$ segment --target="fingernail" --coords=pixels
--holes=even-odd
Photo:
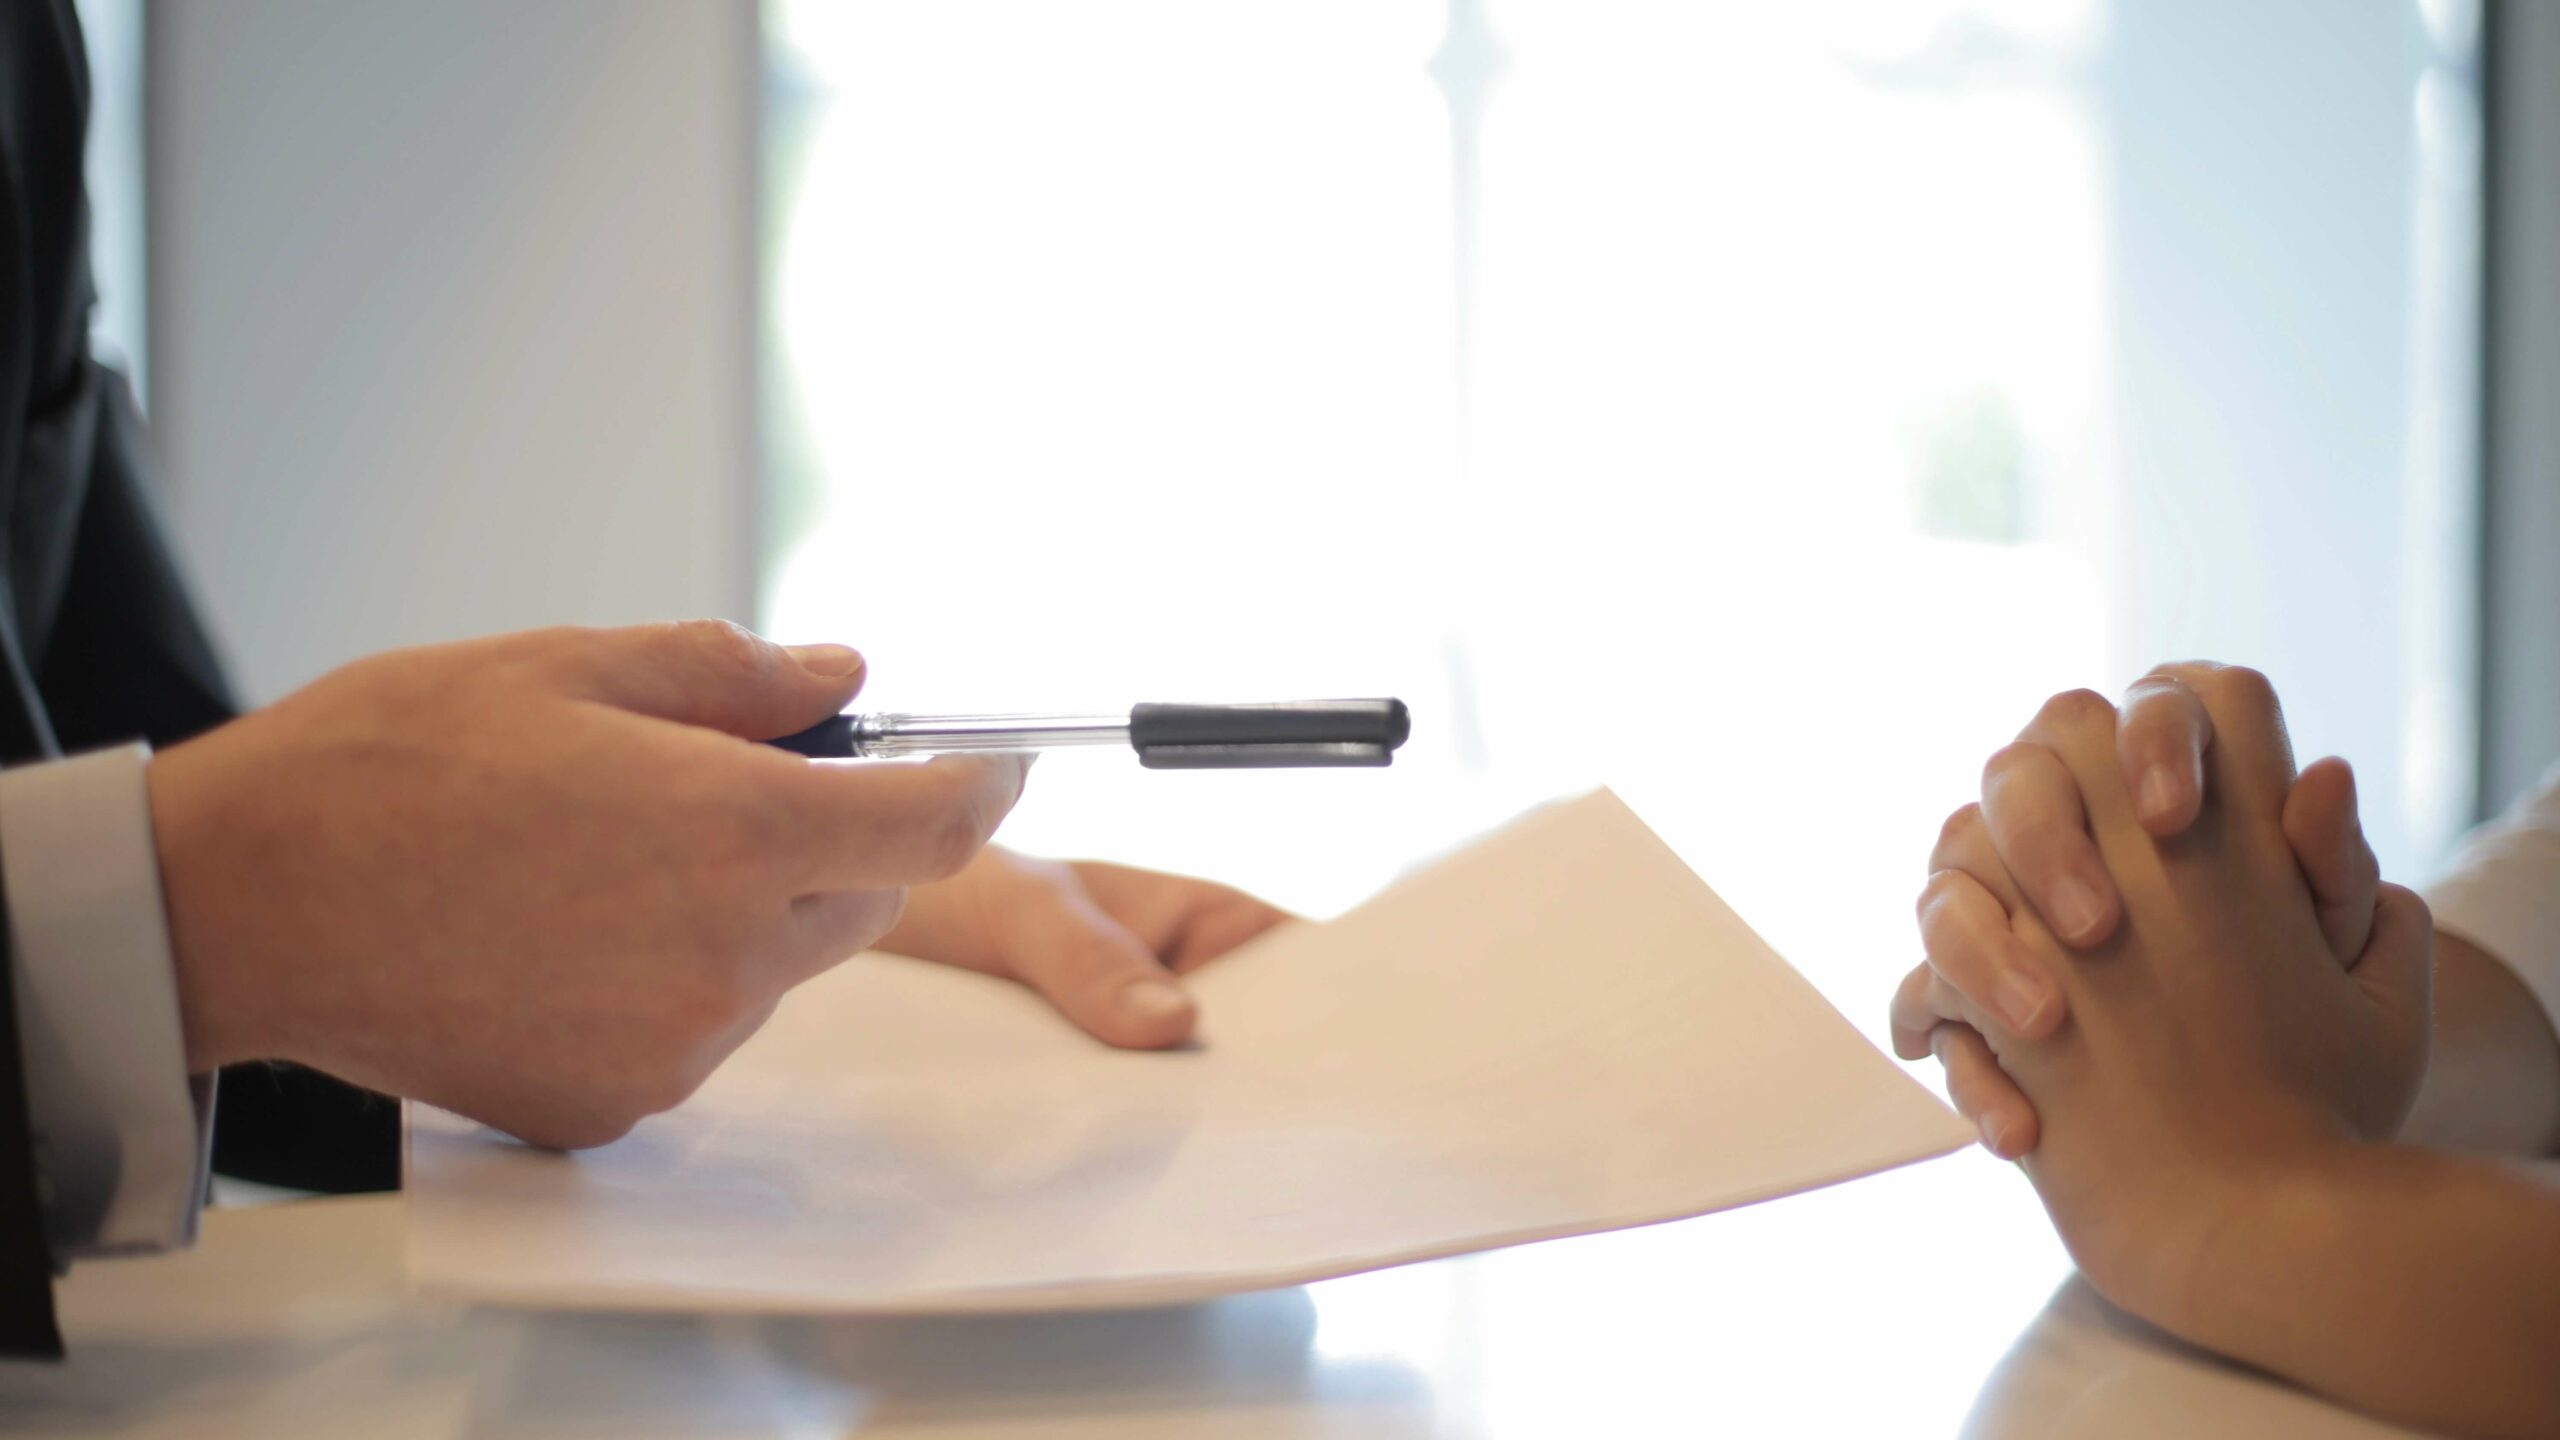
[[[2002,1118],[1995,1114],[1987,1114],[1980,1120],[1978,1128],[1984,1148],[2000,1158],[2008,1158],[2005,1143],[2008,1137],[2008,1128]]]
[[[2045,1006],[2046,997],[2042,987],[2025,973],[2015,970],[2002,973],[1996,985],[1996,1004],[2013,1032],[2023,1035],[2029,1033]]]
[[[1137,1023],[1153,1025],[1188,1016],[1192,1009],[1192,1002],[1183,990],[1167,980],[1148,978],[1131,982],[1120,991],[1118,1004],[1125,1018]]]
[[[830,678],[840,678],[852,675],[863,667],[863,657],[851,647],[838,644],[815,644],[788,647],[788,653],[813,675]]]
[[[2076,939],[2090,935],[2101,922],[2104,906],[2096,890],[2080,878],[2066,876],[2056,884],[2053,895],[2054,907],[2053,920],[2066,939]]]
[[[2145,820],[2156,820],[2173,813],[2179,802],[2178,786],[2175,776],[2168,765],[2154,765],[2147,770],[2140,781],[2137,800],[2139,816]]]

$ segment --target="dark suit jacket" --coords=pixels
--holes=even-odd
[[[89,357],[90,278],[83,159],[89,80],[72,0],[0,0],[0,763],[15,764],[140,738],[164,748],[234,716],[229,690],[154,517],[148,455],[129,386]],[[236,1067],[223,1078],[215,1164],[229,1173],[316,1189],[389,1188],[396,1183],[396,1112],[388,1102],[292,1067]],[[53,1262],[42,1242],[12,989],[9,930],[0,923],[0,1354],[59,1354],[50,1291]]]

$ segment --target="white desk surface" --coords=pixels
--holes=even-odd
[[[316,1200],[208,1215],[201,1248],[180,1257],[82,1266],[60,1289],[72,1358],[64,1365],[0,1364],[0,1432],[23,1437],[778,1437],[932,1437],[936,1440],[1248,1437],[1464,1437],[1703,1435],[2286,1436],[2344,1440],[2403,1434],[2185,1351],[2112,1312],[2068,1274],[2022,1180],[1974,1152],[1797,1199],[1654,1229],[1580,1239],[1181,1308],[1113,1314],[906,1320],[724,1319],[501,1312],[419,1301],[405,1293],[396,1198]]]

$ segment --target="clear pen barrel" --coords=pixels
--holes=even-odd
[[[920,754],[997,753],[1077,746],[1129,745],[1131,723],[1127,714],[1086,716],[1048,715],[984,715],[924,716],[882,714],[863,717],[853,736],[859,756],[881,758]]]

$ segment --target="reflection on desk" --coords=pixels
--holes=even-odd
[[[322,1200],[208,1215],[201,1248],[181,1257],[80,1267],[61,1290],[72,1359],[62,1366],[0,1365],[0,1431],[27,1437],[636,1437],[679,1436],[1109,1440],[1700,1435],[2289,1436],[2359,1440],[2397,1433],[2149,1335],[2073,1283],[2029,1191],[2008,1168],[1971,1153],[1822,1192],[1691,1222],[1543,1245],[1186,1307],[1122,1313],[853,1320],[670,1317],[473,1310],[406,1294],[397,1198]]]
[[[2061,1287],[1988,1379],[1963,1434],[1968,1440],[2147,1440],[2166,1435],[2300,1436],[2331,1440],[2405,1440],[2420,1433],[2344,1410],[2184,1344],[2111,1306],[2076,1275]]]

